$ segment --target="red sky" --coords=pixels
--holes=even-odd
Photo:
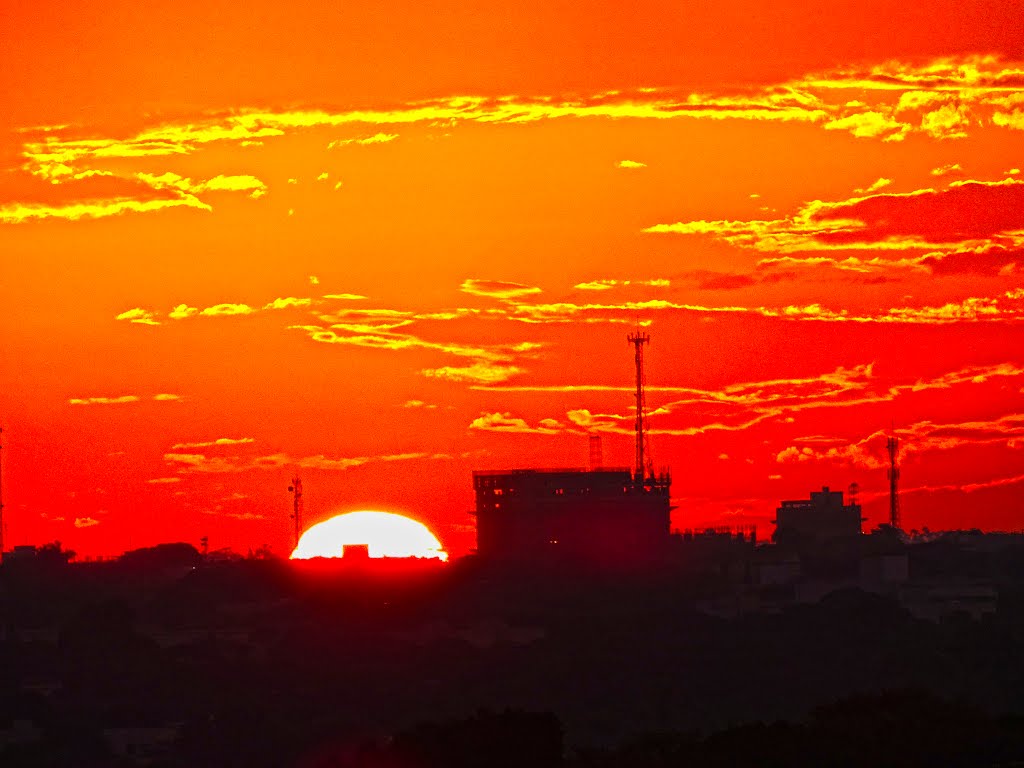
[[[303,476],[308,523],[362,507],[401,512],[424,521],[456,556],[473,547],[471,470],[586,465],[589,434],[602,434],[606,465],[628,465],[632,456],[632,355],[625,336],[639,321],[651,333],[648,374],[654,463],[672,468],[676,527],[757,523],[766,536],[778,501],[857,482],[870,526],[886,519],[885,432],[893,425],[903,444],[904,527],[1024,529],[1024,31],[1017,2],[567,3],[251,3],[191,2],[6,2],[0,38],[0,380],[6,546],[59,540],[86,556],[208,535],[211,547],[290,549],[289,478]]]

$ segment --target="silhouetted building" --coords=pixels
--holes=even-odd
[[[480,556],[491,560],[518,561],[548,560],[644,566],[660,560],[667,554],[670,541],[670,476],[666,473],[641,480],[627,469],[596,469],[591,471],[570,469],[524,469],[508,471],[477,471],[472,474],[476,496],[477,550]]]
[[[819,492],[811,492],[809,500],[799,500],[783,501],[776,513],[774,540],[777,544],[799,548],[813,548],[829,542],[852,539],[860,536],[862,519],[860,505],[855,503],[845,504],[842,491],[832,491],[826,486]]]
[[[684,530],[673,535],[673,560],[688,571],[715,574],[732,582],[746,582],[749,578],[749,564],[756,548],[756,526],[729,527],[721,526],[699,530]]]
[[[366,561],[370,559],[369,544],[346,544],[343,548],[343,558],[350,562],[355,561]]]

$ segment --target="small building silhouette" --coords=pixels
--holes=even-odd
[[[366,561],[370,559],[369,544],[346,544],[343,548],[342,555],[343,559],[350,562],[357,561]]]
[[[774,539],[777,544],[798,549],[812,549],[831,542],[854,539],[860,535],[862,519],[860,504],[854,503],[845,504],[842,491],[832,491],[826,486],[819,492],[811,492],[809,500],[795,500],[783,501],[776,511]]]

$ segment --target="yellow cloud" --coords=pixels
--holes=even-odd
[[[199,314],[203,316],[222,316],[247,315],[258,311],[253,308],[245,304],[239,304],[223,303],[203,309]]]
[[[903,453],[922,453],[955,449],[967,445],[1002,445],[1024,437],[1024,414],[1010,413],[990,420],[949,423],[920,422],[895,430],[901,440]],[[885,445],[890,433],[877,431],[857,441],[838,441],[829,437],[815,437],[803,438],[801,446],[789,446],[775,456],[778,463],[824,462],[840,463],[872,469],[881,469],[888,465]]]
[[[419,460],[437,460],[450,458],[443,454],[415,453],[387,454],[371,456],[332,458],[321,455],[302,457],[293,457],[283,453],[244,458],[238,457],[208,457],[204,454],[192,454],[164,453],[164,460],[183,474],[215,474],[238,473],[256,470],[278,470],[288,467],[297,467],[305,469],[344,470],[377,462],[389,462]]]
[[[199,308],[191,307],[185,304],[179,304],[169,313],[168,317],[175,319],[183,319],[199,313]]]
[[[890,140],[900,140],[911,129],[910,125],[896,120],[890,116],[877,111],[867,111],[853,114],[832,120],[824,125],[825,130],[847,130],[855,136],[862,138],[868,137],[873,138],[884,136]]]
[[[923,380],[893,380],[876,378],[872,364],[842,367],[816,376],[735,383],[716,390],[703,390],[680,387],[650,387],[652,434],[689,436],[718,431],[742,431],[771,420],[792,420],[793,414],[810,409],[857,407],[865,404],[889,402],[901,396],[929,389],[944,389],[957,386],[975,386],[999,377],[1024,378],[1024,368],[1010,363],[987,366],[970,366]],[[953,447],[955,441],[991,442],[1024,441],[1024,414],[1011,414],[991,421],[936,426],[924,421],[920,429],[900,431],[912,442],[937,448]],[[819,436],[794,439],[795,445],[780,451],[776,459],[781,463],[827,459],[871,465],[883,456],[834,437]],[[564,428],[557,419],[540,420],[540,427],[632,435],[634,414],[628,411],[624,413],[594,413],[588,409],[572,409],[565,413],[569,426]],[[627,392],[629,388],[604,385],[500,385],[481,388],[496,391],[581,392]],[[506,413],[483,414],[475,423],[475,428],[486,429],[492,427],[509,431],[536,431],[535,427]],[[657,403],[657,395],[664,393],[681,395],[677,400]]]
[[[864,194],[869,194],[892,184],[892,180],[884,177],[881,177],[866,188],[859,188],[855,190],[857,193]]]
[[[997,112],[992,115],[992,120],[995,125],[1018,130],[1024,130],[1024,111],[1020,110],[1014,110],[1011,112]]]
[[[21,148],[26,171],[57,185],[96,176],[124,174],[124,170],[112,171],[125,159],[165,158],[197,153],[210,143],[255,144],[304,129],[463,122],[516,124],[548,120],[719,120],[798,121],[849,132],[857,137],[895,142],[914,132],[945,139],[966,135],[974,126],[991,125],[1024,130],[1024,64],[1002,61],[996,56],[960,56],[923,63],[889,62],[871,67],[838,68],[802,78],[726,93],[699,93],[681,89],[644,87],[568,98],[550,95],[456,96],[400,104],[392,109],[290,110],[246,109],[144,127],[135,133],[121,136],[70,136],[68,127],[42,126],[20,134],[25,140]],[[211,210],[198,196],[215,191],[237,191],[258,199],[268,191],[263,181],[251,175],[218,175],[200,182],[161,169],[162,173],[138,173],[120,177],[144,181],[154,190],[174,191],[174,197],[157,199],[109,196],[51,205],[19,201],[0,206],[0,222],[24,222],[47,218],[84,219],[178,207]],[[381,130],[369,135],[331,141],[329,147],[391,143],[398,135]],[[621,160],[619,168],[644,168],[642,161]]]
[[[893,251],[982,246],[995,235],[1011,236],[1023,220],[996,212],[999,206],[1009,209],[1014,208],[1020,182],[1008,177],[999,181],[956,180],[944,190],[925,188],[903,193],[871,194],[833,202],[814,200],[803,205],[792,216],[771,220],[697,220],[654,225],[641,230],[646,233],[709,234],[724,242],[743,248],[783,254],[810,251],[867,250]],[[984,204],[984,214],[969,221],[970,227],[952,226],[950,211],[963,205],[963,199],[976,206]]]
[[[117,315],[115,320],[126,320],[132,323],[152,325],[160,325],[159,321],[154,319],[155,315],[153,312],[140,308],[133,308]]]
[[[949,104],[922,116],[921,129],[926,133],[936,138],[944,139],[951,138],[962,138],[968,136],[969,119],[966,107]]]
[[[71,398],[68,400],[69,404],[78,405],[89,405],[120,404],[140,402],[141,398],[135,395],[124,395],[115,397],[99,396],[80,398]],[[181,396],[174,394],[160,393],[151,397],[152,401],[176,401],[181,400]]]
[[[193,188],[195,192],[203,192],[212,190],[223,191],[238,191],[261,192],[266,191],[266,185],[259,179],[250,175],[235,175],[231,176],[219,175],[199,184]]]
[[[484,431],[511,433],[544,434],[548,435],[557,434],[560,430],[549,425],[532,427],[523,418],[513,417],[507,412],[497,412],[493,413],[485,413],[475,419],[470,423],[469,428]]]
[[[881,379],[875,375],[873,363],[839,368],[813,376],[732,383],[714,391],[682,387],[650,387],[652,434],[688,436],[718,431],[742,431],[770,420],[789,419],[800,411],[828,408],[848,408],[868,404],[889,402],[906,395],[926,390],[979,385],[998,378],[1017,379],[1024,377],[1024,368],[1010,362],[986,366],[969,366],[924,380]],[[955,426],[958,434],[950,434],[950,425],[917,429],[907,441],[934,440],[935,448],[952,447],[942,442],[961,438],[960,432],[969,432],[971,441],[1024,441],[1024,415],[1013,414],[988,422],[972,422]],[[871,453],[832,437],[822,436],[794,439],[795,445],[780,451],[776,459],[781,463],[825,459],[859,462],[880,459],[881,453],[871,460]],[[634,414],[628,411],[624,413],[594,413],[587,409],[572,409],[565,414],[570,426],[581,431],[632,435]],[[477,388],[500,392],[628,392],[630,387],[602,385],[496,385]],[[487,428],[489,420],[499,426],[507,423],[509,431],[531,426],[519,422],[506,413],[486,414],[476,428]],[[659,395],[676,395],[674,400],[659,403]],[[538,424],[556,428],[558,420],[542,421]]]
[[[460,290],[472,295],[505,299],[540,293],[541,289],[537,287],[511,282],[488,280],[467,279],[460,285]]]
[[[400,136],[397,134],[379,132],[371,136],[360,138],[352,138],[348,139],[331,141],[328,145],[328,149],[354,144],[361,145],[368,145],[382,143],[387,143],[393,141]]]
[[[357,140],[358,144],[364,145],[380,143],[388,143],[398,138],[399,134],[393,134],[378,132],[372,136]]]
[[[614,322],[618,321],[636,323],[636,314],[657,311],[689,311],[707,313],[741,313],[755,311],[749,308],[734,306],[715,307],[687,304],[682,304],[659,299],[604,304],[594,303],[579,304],[570,302],[539,304],[515,303],[512,319],[527,323],[564,323],[580,320],[587,321],[589,315],[598,315],[588,319],[601,322]]]
[[[246,438],[218,438],[214,440],[185,443],[179,443],[172,446],[172,451],[176,450],[212,447],[230,446],[256,443],[254,438],[244,437]]]
[[[160,175],[141,173],[137,174],[137,178],[147,183],[155,189],[162,189],[171,188],[192,194],[198,194],[209,191],[227,191],[266,192],[266,185],[259,179],[250,175],[218,175],[206,181],[194,182],[189,178],[170,172],[166,172]]]
[[[83,398],[71,398],[68,400],[69,404],[78,405],[113,404],[121,404],[138,402],[140,398],[134,395],[125,395],[123,396],[111,397],[99,396]]]
[[[621,286],[640,285],[652,287],[669,287],[671,283],[669,279],[654,279],[639,281],[608,279],[599,279],[591,281],[575,284],[573,287],[580,290],[587,290],[598,291],[607,290],[617,286]]]
[[[509,359],[508,353],[499,350],[450,342],[432,342],[407,334],[383,333],[371,333],[351,335],[340,335],[332,329],[326,329],[319,326],[289,326],[293,329],[306,331],[314,341],[389,350],[423,349],[432,350],[457,356],[475,358],[481,361],[499,362]]]
[[[269,310],[284,309],[292,307],[307,307],[312,303],[312,299],[307,298],[282,297],[284,298],[277,298],[273,301],[265,305],[262,309]]]
[[[469,366],[459,367],[444,367],[432,369],[425,369],[420,372],[427,377],[443,379],[456,382],[493,383],[505,381],[517,374],[522,372],[521,368],[511,365],[497,365],[487,362],[478,362]]]
[[[209,211],[213,209],[190,194],[170,199],[151,199],[147,200],[125,199],[118,199],[71,203],[64,205],[49,205],[25,203],[17,203],[0,206],[0,223],[16,223],[53,218],[59,218],[75,221],[86,218],[103,218],[131,212],[139,213],[152,212],[175,207],[186,207]]]
[[[207,143],[222,142],[250,144],[300,129],[354,125],[389,125],[457,121],[516,123],[565,118],[646,119],[729,119],[821,121],[827,117],[813,96],[790,89],[773,89],[742,95],[713,95],[684,92],[672,93],[665,89],[640,89],[633,93],[601,94],[569,100],[546,97],[513,96],[496,98],[461,96],[410,103],[388,110],[353,110],[349,111],[303,110],[287,111],[245,110],[180,124],[171,123],[149,127],[128,138],[61,139],[55,136],[25,143],[24,152],[30,172],[51,178],[73,174],[75,166],[109,159],[191,154]],[[217,177],[206,184],[206,189],[241,189],[242,179],[249,179],[246,190],[263,190],[262,182],[252,177]],[[329,148],[352,143],[367,145],[393,141],[398,134],[379,132],[370,136],[331,142]],[[165,178],[163,183],[174,186],[175,179]]]

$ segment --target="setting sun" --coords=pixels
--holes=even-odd
[[[291,555],[291,559],[328,558],[343,557],[345,548],[352,545],[367,547],[370,558],[401,558],[414,557],[447,560],[448,556],[438,539],[422,523],[399,514],[377,511],[357,511],[338,515],[311,527],[303,534]]]

